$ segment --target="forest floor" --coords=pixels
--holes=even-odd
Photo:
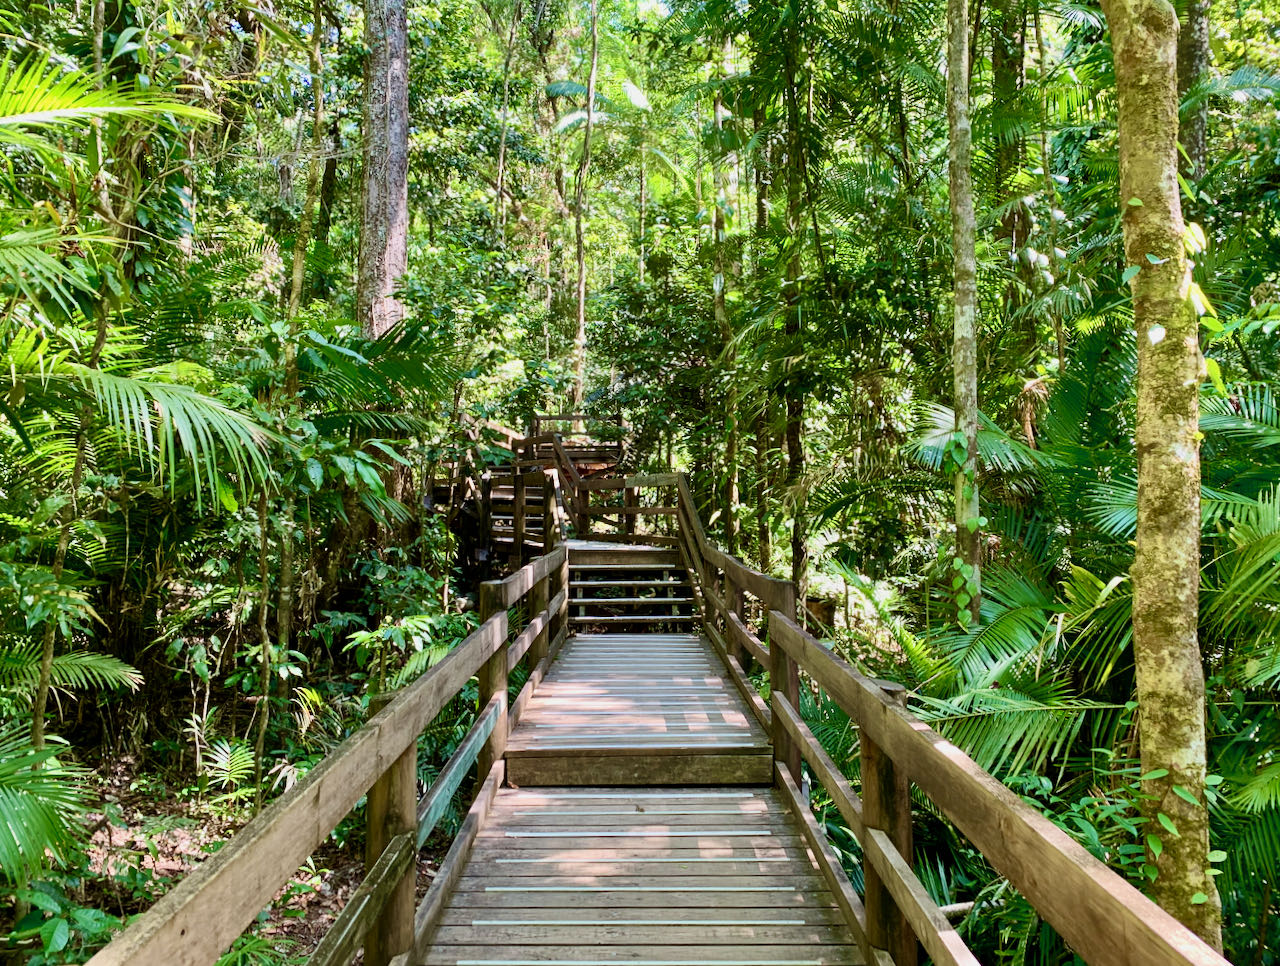
[[[124,757],[102,767],[97,776],[103,809],[87,816],[91,833],[88,849],[88,868],[77,901],[123,918],[143,912],[248,823],[249,810],[227,811],[191,797],[176,795],[156,778],[139,772],[132,760]],[[343,843],[326,841],[258,917],[255,933],[274,942],[277,938],[290,960],[307,957],[334,922],[364,876],[363,843],[349,839]],[[429,886],[449,841],[443,839],[437,844],[430,840],[419,863],[418,890],[420,898]]]

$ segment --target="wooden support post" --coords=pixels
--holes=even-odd
[[[912,864],[912,824],[909,780],[906,772],[862,730],[860,736],[863,816],[866,828],[884,831],[908,864]],[[872,946],[887,951],[896,966],[914,966],[918,961],[917,942],[909,924],[871,863],[864,861],[864,890],[868,937]],[[894,703],[906,707],[906,690],[902,685],[879,680],[877,683]]]
[[[487,565],[494,547],[492,525],[492,475],[487,469],[481,477],[480,496],[480,532]],[[485,572],[486,567],[481,570]]]
[[[524,565],[525,559],[524,547],[525,533],[525,493],[524,474],[520,466],[515,466],[513,473],[513,552],[512,556],[515,570]]]
[[[567,636],[569,617],[570,581],[569,549],[566,545],[565,553],[554,584],[554,590],[556,595],[564,592],[559,610],[553,617],[551,624],[552,629],[549,640],[554,641],[563,634]]]
[[[546,472],[543,477],[543,511],[544,555],[549,553],[560,543],[559,525],[554,482],[550,472]]]
[[[547,608],[550,598],[549,588],[551,581],[551,573],[534,584],[530,591],[529,599],[530,619],[536,619]],[[531,670],[538,666],[547,654],[550,637],[549,632],[553,620],[548,620],[534,640],[530,648],[527,667]]]
[[[633,508],[638,508],[640,504],[638,488],[634,487],[625,487],[623,493],[623,505],[624,529],[626,534],[630,535],[636,533],[638,513],[626,512]]]
[[[417,745],[415,741],[377,780],[368,792],[366,816],[367,824],[365,865],[366,873],[372,869],[394,837],[407,832],[416,833],[417,794],[416,789]],[[392,891],[365,938],[364,961],[369,966],[387,966],[391,959],[409,950],[413,944],[417,863],[413,861]],[[374,697],[371,711],[376,714],[394,695],[381,694]]]
[[[745,624],[745,600],[744,591],[726,570],[725,575],[725,590],[724,601],[727,608]],[[752,657],[734,634],[728,633],[729,619],[725,617],[724,636],[730,654],[747,674],[750,670]]]
[[[577,509],[579,520],[577,530],[577,535],[583,538],[589,537],[591,530],[590,505],[590,489],[583,485],[576,490],[577,502]]]
[[[797,664],[774,638],[772,623],[769,636],[770,678],[771,689],[779,690],[795,710],[800,711],[799,688],[799,670]],[[776,715],[773,721],[773,739],[775,760],[787,768],[798,786],[802,784],[801,755],[799,746],[792,741]],[[794,621],[796,609],[796,592],[793,584],[779,585],[778,610],[783,616]]]
[[[799,677],[797,664],[782,647],[771,641],[770,647],[771,662],[770,679],[771,690],[780,693],[794,708],[799,708]],[[775,761],[787,771],[798,786],[802,783],[800,748],[791,738],[775,713],[773,721],[773,744]]]
[[[507,703],[508,699],[508,687],[507,648],[505,643],[481,666],[478,676],[479,691],[478,707],[483,710],[494,696],[500,696],[500,712],[493,730],[477,758],[478,776],[482,783],[494,764],[502,759],[505,751],[508,727]],[[502,581],[485,581],[479,588],[478,609],[482,623],[504,608]]]

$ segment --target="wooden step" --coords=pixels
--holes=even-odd
[[[572,584],[576,588],[588,589],[610,587],[625,587],[680,588],[691,587],[689,579],[682,577],[665,580],[625,579],[582,580],[573,580]]]
[[[651,597],[574,597],[568,602],[572,605],[634,605],[638,604],[667,606],[678,603],[692,603],[695,599],[691,597],[666,597],[655,596]]]
[[[677,615],[667,614],[647,615],[637,614],[622,616],[610,616],[570,614],[571,623],[586,624],[612,624],[651,623],[655,622],[691,624],[700,620],[699,616],[688,614],[681,614]]]

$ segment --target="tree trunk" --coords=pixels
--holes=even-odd
[[[1200,543],[1198,397],[1204,364],[1198,346],[1198,318],[1188,296],[1190,275],[1183,242],[1184,229],[1177,177],[1177,18],[1167,0],[1102,0],[1112,36],[1118,105],[1120,182],[1126,262],[1138,270],[1130,281],[1138,349],[1136,445],[1138,462],[1138,517],[1135,560],[1132,566],[1134,649],[1143,772],[1165,775],[1143,783],[1151,832],[1164,843],[1161,855],[1148,854],[1159,873],[1150,888],[1153,899],[1216,948],[1221,949],[1221,906],[1213,878],[1208,874],[1209,818],[1204,802],[1206,766],[1205,685],[1197,638]],[[1172,819],[1178,834],[1167,834],[1155,820],[1160,813]],[[1174,789],[1189,793],[1198,804],[1185,801]]]
[[[976,225],[971,174],[972,134],[969,113],[969,55],[968,0],[948,0],[948,65],[947,69],[950,199],[954,269],[953,363],[956,428],[963,445],[963,459],[954,459],[956,553],[964,580],[957,594],[957,613],[962,626],[978,620],[980,603],[980,557],[981,539],[977,473],[977,431],[978,427],[976,319],[977,309],[976,272]]]
[[[496,183],[494,237],[500,242],[504,240],[506,217],[504,199],[506,168],[507,143],[509,127],[509,105],[511,64],[514,52],[514,37],[522,15],[522,0],[515,0],[506,41],[503,75],[502,116],[497,164]]]
[[[725,400],[725,483],[723,501],[726,551],[732,556],[738,553],[736,509],[738,501],[738,435],[737,418],[738,396],[736,385],[736,353],[733,342],[733,329],[728,315],[726,299],[729,273],[726,255],[727,220],[726,213],[730,203],[726,183],[723,149],[723,123],[724,107],[721,89],[717,87],[713,106],[714,114],[713,125],[718,137],[712,157],[715,197],[712,215],[713,239],[713,314],[723,345],[722,357],[727,381]],[[730,42],[726,39],[723,46],[723,58],[718,70],[719,80],[723,82],[730,54]]]
[[[793,359],[804,359],[804,342],[801,315],[801,277],[803,270],[800,246],[796,242],[803,233],[802,202],[803,182],[800,116],[796,71],[796,52],[799,46],[798,37],[789,37],[785,63],[786,74],[787,144],[787,231],[793,245],[784,289],[786,300],[784,327],[787,354]],[[785,437],[787,456],[786,486],[788,498],[792,501],[791,576],[799,601],[798,618],[804,621],[808,562],[806,504],[803,489],[805,462],[803,441],[804,401],[802,382],[794,371],[788,374],[785,391]]]
[[[758,565],[762,573],[768,574],[771,567],[771,536],[767,508],[769,484],[769,451],[771,436],[769,415],[770,407],[769,397],[766,393],[762,407],[757,417],[755,429],[755,491]]]
[[[1178,93],[1180,100],[1208,71],[1211,64],[1210,30],[1209,17],[1211,0],[1184,0],[1185,23],[1179,31],[1177,57]],[[1207,158],[1208,103],[1202,99],[1199,104],[1187,112],[1179,134],[1186,155],[1182,168],[1184,175],[1192,179],[1203,177]]]
[[[407,267],[408,198],[408,65],[406,9],[404,0],[366,0],[364,37],[366,48],[362,107],[363,119],[362,224],[359,249],[357,291],[357,316],[367,336],[378,337],[399,323],[404,317],[404,305],[393,295]]]
[[[259,595],[258,626],[260,647],[258,713],[255,741],[255,812],[260,811],[262,805],[265,770],[266,739],[269,722],[272,663],[271,656],[271,643],[268,625],[270,591],[268,507],[266,490],[260,492],[258,504],[259,544]]]
[[[598,1],[592,0],[590,10],[591,55],[586,97],[586,114],[582,150],[575,182],[575,201],[574,205],[577,278],[576,326],[574,348],[574,376],[572,408],[575,413],[581,409],[584,395],[587,343],[586,320],[587,282],[584,223],[585,190],[590,164],[592,135],[594,120],[594,105],[598,63]]]

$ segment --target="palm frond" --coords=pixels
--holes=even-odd
[[[99,88],[91,75],[81,71],[65,71],[53,66],[45,57],[29,57],[20,60],[7,56],[0,64],[0,141],[37,149],[52,148],[51,144],[31,132],[38,129],[82,126],[90,121],[114,116],[135,117],[160,117],[166,115],[193,120],[213,120],[214,116],[208,111],[176,101],[164,95],[125,89],[114,85]]]
[[[50,681],[53,687],[69,690],[82,690],[90,688],[126,688],[137,691],[142,682],[142,675],[133,667],[110,655],[84,651],[76,651],[54,656]],[[0,647],[0,688],[27,690],[34,689],[39,679],[41,654],[39,644],[32,642],[10,647]]]
[[[83,836],[75,818],[85,810],[87,804],[79,770],[63,764],[56,757],[58,748],[54,745],[37,752],[31,744],[25,726],[13,721],[0,728],[0,878],[12,884],[27,880],[44,866],[47,854],[58,862],[64,862]]]

